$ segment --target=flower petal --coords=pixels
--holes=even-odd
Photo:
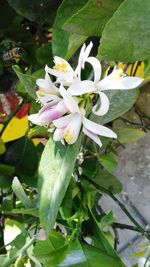
[[[69,123],[72,119],[74,114],[71,114],[67,115],[55,120],[53,120],[53,125],[54,123],[55,127],[60,128],[65,128]]]
[[[83,120],[83,124],[86,129],[95,134],[112,138],[117,138],[116,132],[115,134],[113,131],[106,127],[93,122],[94,121],[91,121],[84,117]]]
[[[76,102],[73,98],[71,94],[61,85],[60,88],[60,93],[62,96],[65,104],[68,109],[71,113],[80,112],[79,109],[79,108]]]
[[[53,136],[53,140],[56,141],[61,141],[63,139],[64,129],[56,129]]]
[[[57,94],[58,93],[58,89],[51,80],[47,72],[46,71],[45,78],[46,79],[38,79],[37,78],[36,83],[39,87],[42,92],[47,93],[53,93]]]
[[[69,87],[67,91],[72,95],[75,96],[81,95],[87,93],[91,93],[95,91],[94,81],[93,83],[93,81],[85,80],[83,81],[77,82],[73,84]]]
[[[100,80],[101,74],[101,65],[98,59],[94,57],[87,57],[89,58],[85,61],[91,64],[93,68],[94,72],[94,82],[96,83]]]
[[[93,108],[92,111],[95,115],[99,116],[103,116],[104,115],[108,112],[109,108],[109,100],[106,94],[102,92],[99,92],[100,102],[100,106],[98,102]],[[99,109],[98,107],[99,105]]]
[[[108,74],[108,76],[102,80],[98,83],[97,84],[96,86],[98,90],[109,90],[114,89],[118,90],[131,89],[135,88],[139,86],[143,80],[142,78],[132,77],[121,77],[117,79],[111,79]]]
[[[77,113],[73,114],[73,115],[72,119],[64,130],[64,134],[63,136],[65,140],[68,144],[72,144],[76,142],[78,138],[80,131],[82,123],[82,115],[78,113]]]
[[[99,136],[95,134],[88,130],[84,127],[83,128],[83,133],[86,135],[101,147],[102,145],[102,144],[99,137],[97,137]]]
[[[33,114],[28,116],[28,120],[32,122],[32,123],[37,125],[41,125],[40,121],[39,120],[39,114],[37,113],[35,114]]]

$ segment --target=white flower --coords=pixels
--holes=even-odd
[[[90,45],[85,49],[85,45],[83,45],[79,58],[79,62],[77,68],[78,75],[79,77],[81,71],[80,71],[82,66],[83,69],[85,62],[89,62],[92,66],[94,71],[94,81],[85,80],[83,81],[78,80],[80,81],[71,84],[68,90],[70,94],[74,96],[78,96],[87,93],[92,93],[99,94],[99,100],[97,104],[92,109],[93,113],[99,116],[105,115],[108,112],[109,108],[109,100],[107,96],[103,91],[108,90],[118,89],[121,90],[127,89],[131,89],[135,88],[139,86],[143,80],[142,78],[134,77],[128,77],[123,73],[122,69],[117,69],[115,68],[112,73],[100,81],[101,73],[101,65],[99,61],[95,58],[93,57],[88,57],[89,52],[92,45],[88,44]],[[88,52],[86,51],[88,48]]]
[[[93,140],[95,142],[96,142],[101,148],[102,144],[98,136],[98,135],[113,138],[117,138],[117,136],[113,131],[108,128],[104,126],[99,125],[87,119],[84,115],[84,110],[80,109],[77,104],[76,102],[70,94],[61,86],[60,88],[60,92],[61,94],[64,98],[64,102],[71,114],[67,115],[55,120],[53,120],[53,123],[56,128],[55,132],[53,137],[54,141],[61,141],[63,144],[65,140],[68,144],[72,144],[76,142],[78,138],[82,126],[83,124],[83,133]]]
[[[43,107],[38,113],[28,116],[29,121],[30,121],[35,124],[38,125],[48,126],[54,120],[61,117],[62,116],[69,111],[65,105],[63,100],[60,101],[55,101],[45,104]]]
[[[61,83],[65,86],[66,85],[68,86],[74,82],[78,79],[74,71],[71,66],[67,61],[60,57],[55,56],[54,59],[55,66],[53,68],[49,68],[46,64],[45,69],[45,71],[52,75],[53,75],[57,78],[56,82]]]
[[[36,80],[36,84],[38,87],[37,92],[36,90],[36,94],[38,98],[43,105],[51,101],[56,100],[54,101],[59,100],[58,94],[59,92],[58,88],[57,88],[51,80],[48,73],[46,71],[45,78],[46,79],[38,79]]]

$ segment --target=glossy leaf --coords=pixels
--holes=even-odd
[[[41,225],[45,228],[47,235],[52,231],[57,215],[60,206],[68,186],[70,181],[70,178],[72,174],[80,144],[80,140],[73,145],[68,145],[64,146],[59,142],[55,142],[49,139],[42,154],[41,160],[39,168],[39,175],[38,173],[39,180],[38,184],[39,196],[39,209]]]
[[[105,124],[117,118],[126,112],[132,107],[138,96],[138,90],[136,89],[132,89],[134,90],[111,90],[106,93],[110,101],[110,108],[108,112],[108,113],[103,116],[97,116],[93,114],[91,115],[91,119],[96,122],[100,124]]]
[[[22,73],[19,67],[17,66],[13,66],[13,69],[20,80],[20,81],[24,86],[29,95],[33,98],[36,98],[36,92],[35,94],[36,90],[35,91],[36,84],[36,79],[38,78],[42,78],[44,70],[40,70],[36,72],[31,75],[31,74]]]
[[[25,208],[32,208],[33,206],[32,202],[30,200],[27,196],[20,182],[16,176],[13,180],[12,187],[13,191],[20,201],[21,201]]]
[[[117,135],[117,137],[120,143],[126,144],[129,143],[135,142],[144,137],[145,136],[145,132],[141,130],[137,129],[129,128],[116,128],[115,131]]]
[[[112,172],[116,169],[117,165],[117,162],[111,154],[107,154],[109,155],[103,155],[100,157],[100,161],[102,165],[108,172]]]
[[[103,59],[108,60],[120,61],[127,62],[132,62],[132,61],[148,59],[150,56],[150,51],[149,47],[150,39],[150,31],[149,26],[150,22],[150,18],[149,14],[150,10],[150,1],[146,0],[140,1],[142,0],[125,0],[122,4],[114,14],[106,26],[103,32],[100,46],[98,56]]]
[[[77,49],[83,43],[86,38],[87,37],[82,37],[81,34],[74,36],[71,35],[67,32],[62,29],[62,26],[66,21],[68,19],[81,8],[87,3],[87,0],[76,0],[72,2],[73,1],[68,0],[64,0],[58,10],[53,27],[53,34],[52,47],[54,56],[56,55],[64,58],[67,56],[68,59]],[[76,45],[75,48],[73,42],[72,44],[72,39],[75,40]]]
[[[107,0],[103,1],[103,0],[98,1],[94,0],[90,0],[85,6],[71,17],[69,19],[64,25],[63,28],[64,29],[70,32],[87,36],[101,36],[102,32],[103,29],[105,25],[122,2],[124,0],[114,0],[116,1],[111,0]]]
[[[45,258],[43,258],[45,267],[63,267],[61,266],[70,267],[108,267],[112,266],[117,267],[124,267],[124,265],[120,260],[120,259],[109,256],[107,253],[100,250],[94,247],[85,244],[81,244],[76,240],[68,246],[65,246],[60,249],[45,255]]]

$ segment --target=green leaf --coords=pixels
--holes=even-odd
[[[33,1],[27,0],[7,0],[10,5],[14,8],[16,12],[32,21],[36,21],[39,23],[48,23],[50,20],[50,14],[52,10],[52,2],[54,1],[46,0],[42,0],[42,3],[41,0],[31,0]]]
[[[93,228],[94,226],[93,231],[94,231],[97,238],[99,242],[102,246],[102,248],[106,253],[107,251],[108,255],[113,257],[118,258],[116,251],[115,251],[106,238],[103,232],[102,231],[100,226],[93,214],[91,210],[89,208],[89,212],[90,218],[93,224]]]
[[[53,33],[52,46],[53,54],[64,58],[67,56],[67,59],[72,56],[72,55],[79,46],[83,43],[86,38],[86,37],[79,36],[79,38],[77,35],[75,36],[70,35],[69,33],[63,30],[62,31],[62,26],[66,21],[68,19],[81,8],[86,4],[87,0],[74,0],[73,2],[69,0],[64,0],[58,10],[57,13],[53,27]],[[75,47],[72,41],[73,39],[74,41],[76,37]],[[69,40],[70,37],[70,42]],[[68,47],[69,45],[69,49]]]
[[[6,149],[5,145],[2,139],[0,137],[0,155],[4,154],[6,150]]]
[[[17,177],[16,176],[13,180],[12,187],[13,191],[20,201],[21,201],[25,208],[32,208],[33,206],[32,202],[30,200],[27,196],[22,186]]]
[[[95,121],[97,123],[101,124],[105,124],[117,118],[126,112],[132,107],[138,96],[138,90],[136,89],[132,89],[134,90],[108,90],[106,93],[108,97],[110,102],[110,106],[109,110],[107,114],[101,117],[93,114],[91,116],[91,120]]]
[[[145,136],[145,132],[141,130],[137,129],[129,128],[115,128],[115,131],[117,135],[117,137],[120,143],[126,144],[130,143],[135,142],[144,137]]]
[[[129,62],[138,60],[142,60],[150,58],[150,45],[149,47],[150,39],[150,30],[149,26],[150,22],[150,15],[149,17],[150,9],[150,0],[125,0],[122,4],[114,14],[112,18],[110,19],[103,32],[100,46],[98,55],[101,59],[118,61]]]
[[[36,79],[40,77],[41,79],[42,77],[40,76],[43,76],[44,70],[39,70],[31,75],[31,74],[22,73],[20,68],[16,65],[12,67],[14,68],[13,69],[20,80],[20,81],[24,86],[29,95],[33,98],[36,98],[36,89],[35,91],[36,83]]]
[[[125,267],[124,265],[119,258],[115,258],[108,255],[107,253],[100,250],[94,247],[84,244],[81,243],[77,240],[70,244],[62,247],[62,248],[52,251],[50,245],[48,241],[45,241],[43,244],[45,247],[45,251],[47,251],[44,256],[44,251],[41,244],[40,244],[38,240],[38,244],[39,249],[37,250],[36,248],[36,256],[41,263],[43,263],[44,267],[63,267],[61,266],[70,267],[111,267],[109,266],[118,267]],[[40,246],[43,253],[43,255],[39,255],[40,253]],[[48,247],[51,252],[48,253]]]
[[[0,163],[0,173],[3,174],[8,175],[12,175],[14,173],[15,169],[15,167],[13,166]]]
[[[39,180],[38,184],[39,192],[39,211],[41,224],[45,228],[47,235],[51,232],[55,222],[57,215],[58,211],[64,196],[70,181],[70,179],[75,163],[80,144],[80,140],[73,145],[68,145],[64,146],[59,142],[55,142],[50,139],[47,143],[42,155],[39,168]]]
[[[107,227],[110,227],[115,221],[115,217],[114,219],[113,213],[111,210],[110,212],[102,217],[100,221],[99,225],[101,229],[102,230]]]
[[[122,190],[122,185],[120,181],[113,175],[106,171],[101,171],[101,169],[95,178],[95,180],[97,183],[98,184],[109,190],[114,194],[120,193]]]
[[[117,162],[111,154],[106,154],[108,155],[104,155],[100,156],[100,160],[102,165],[107,171],[111,173],[112,172],[116,169],[117,165]]]
[[[26,231],[23,224],[11,219],[7,218],[5,221],[4,238],[4,242],[5,246],[11,242],[16,239],[16,237],[20,235],[22,233]],[[10,246],[8,246],[7,248],[9,251],[10,247]]]
[[[90,0],[86,5],[71,17],[66,22],[62,28],[70,32],[87,36],[101,36],[103,28],[107,22],[111,17],[115,11],[119,6],[122,2],[124,0],[114,0],[116,1],[110,0],[104,0],[106,1],[100,0],[98,1],[94,0]]]
[[[11,143],[10,141],[10,144],[5,154],[4,159],[4,163],[7,164],[14,165],[16,168],[16,174],[19,175],[23,176],[24,175],[31,176],[35,175],[36,169],[37,171],[38,161],[38,157],[36,149],[34,145],[30,139],[25,136]]]
[[[28,209],[13,209],[8,213],[11,214],[9,213],[14,214],[18,214],[29,215],[37,217],[39,217],[38,209],[36,208],[32,208]]]

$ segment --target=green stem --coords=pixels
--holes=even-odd
[[[141,232],[150,242],[150,236],[145,230],[132,216],[126,208],[119,199],[115,197],[111,191],[97,184],[96,182],[89,178],[84,176],[85,179],[90,183],[96,187],[94,188],[96,188],[100,191],[107,194],[108,195],[115,201],[122,210],[132,222],[137,228],[139,232]]]
[[[6,260],[2,266],[3,267],[10,267],[12,263],[13,264],[15,262],[20,255],[24,255],[29,247],[34,243],[36,238],[35,237],[35,236],[27,242],[21,249],[17,251],[17,253],[12,256],[12,258]]]
[[[1,131],[0,130],[0,135],[1,137],[8,124],[11,120],[16,114],[22,106],[24,102],[24,100],[21,101],[21,102],[16,108],[10,115],[8,118],[8,119],[5,120],[1,123],[3,123],[3,127]]]

